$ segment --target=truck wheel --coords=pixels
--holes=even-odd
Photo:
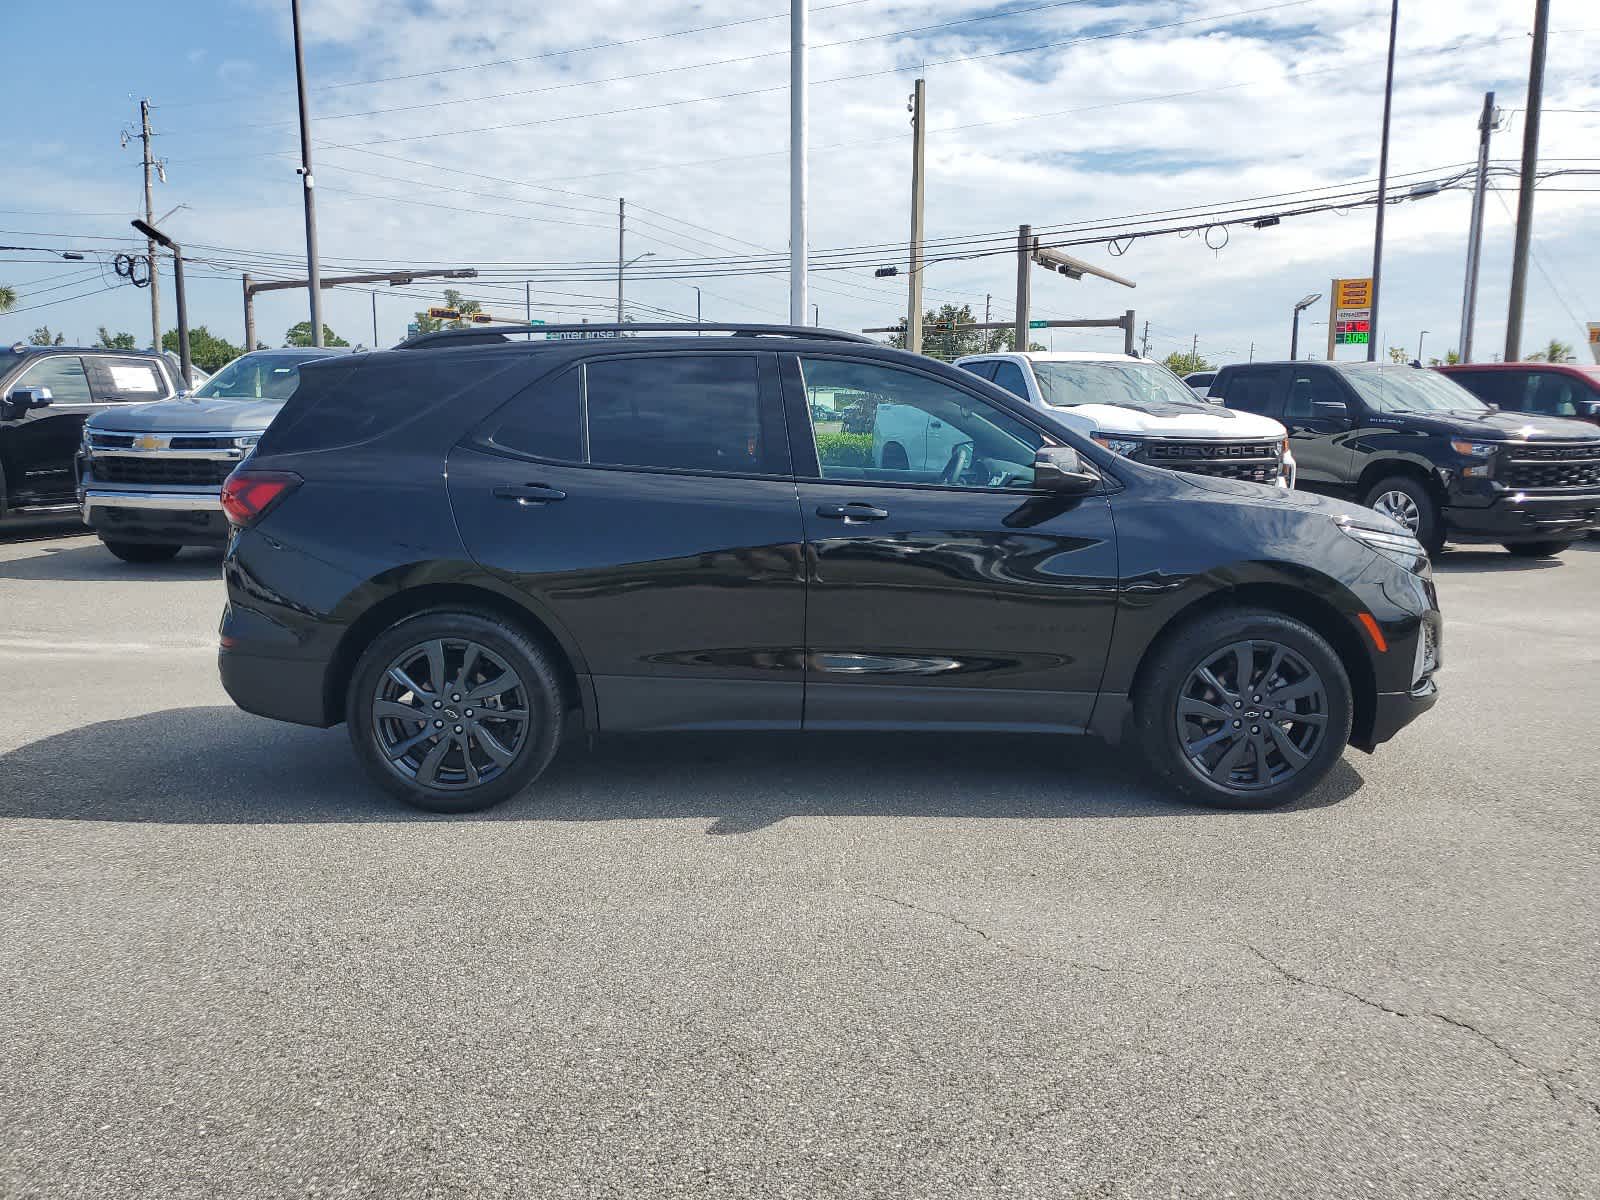
[[[438,813],[468,813],[500,803],[531,785],[549,764],[559,743],[564,713],[557,675],[545,652],[517,629],[496,618],[465,611],[435,611],[404,619],[377,637],[363,653],[353,673],[346,699],[347,730],[359,758],[373,779],[411,806]]]
[[[151,544],[114,541],[104,541],[105,547],[116,557],[125,562],[139,564],[165,562],[175,557],[182,549],[181,545],[169,544]]]
[[[1425,484],[1412,477],[1397,475],[1381,479],[1368,490],[1362,502],[1365,506],[1392,518],[1412,532],[1431,555],[1435,555],[1443,548],[1444,536],[1438,507]]]
[[[1146,667],[1134,703],[1134,733],[1144,760],[1161,782],[1197,802],[1228,808],[1268,808],[1294,801],[1317,785],[1343,753],[1353,720],[1353,692],[1344,665],[1326,640],[1304,623],[1265,609],[1235,609],[1203,615],[1165,643]]]
[[[1561,554],[1573,544],[1570,540],[1543,540],[1505,544],[1504,549],[1509,553],[1516,556],[1534,558],[1551,557]]]
[[[884,447],[881,458],[882,468],[890,470],[909,471],[909,461],[905,449],[897,443],[889,443]]]

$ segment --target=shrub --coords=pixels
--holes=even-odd
[[[873,439],[871,433],[817,433],[816,440],[819,459],[823,464],[838,466],[867,466],[871,464]]]

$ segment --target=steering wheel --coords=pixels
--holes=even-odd
[[[969,441],[958,444],[953,449],[940,477],[941,484],[956,485],[961,483],[971,469],[973,462],[973,443]]]

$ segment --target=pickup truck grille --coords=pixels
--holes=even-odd
[[[117,484],[174,485],[219,487],[238,462],[229,460],[186,458],[175,455],[127,456],[95,456],[92,465],[93,478],[98,482]]]
[[[1281,463],[1278,446],[1274,443],[1219,441],[1213,442],[1152,440],[1146,442],[1136,458],[1149,465],[1217,477],[1242,480],[1270,485],[1276,483],[1281,473]]]
[[[1512,489],[1557,489],[1590,490],[1600,489],[1600,442],[1581,442],[1577,443],[1519,443],[1509,447],[1496,473],[1497,480]]]

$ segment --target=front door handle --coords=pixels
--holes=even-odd
[[[816,514],[821,518],[841,520],[847,523],[878,521],[888,519],[889,511],[863,502],[852,502],[838,505],[821,505],[816,510]]]
[[[563,491],[543,484],[499,485],[492,490],[496,498],[513,500],[523,505],[534,504],[541,504],[565,499],[567,494]]]

